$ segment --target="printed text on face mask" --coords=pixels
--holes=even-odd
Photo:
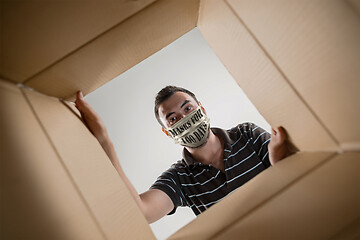
[[[175,137],[191,127],[192,125],[197,123],[203,116],[203,115],[200,109],[198,109],[196,113],[187,121],[179,126],[169,131],[173,137]]]

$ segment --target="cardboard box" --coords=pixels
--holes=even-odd
[[[2,118],[1,123],[1,228],[1,239],[148,239],[154,238],[150,228],[124,184],[99,144],[77,116],[63,103],[56,98],[47,96],[24,88],[20,89],[12,84],[0,81],[1,107]],[[138,226],[142,226],[142,231],[138,231]]]
[[[284,125],[293,144],[299,149],[298,153],[255,178],[173,235],[170,239],[236,239],[240,237],[247,239],[292,239],[355,238],[360,236],[360,192],[355,184],[359,182],[360,134],[360,101],[358,92],[360,88],[360,21],[360,1],[325,1],[203,0],[165,1],[142,0],[111,3],[24,2],[2,1],[0,71],[1,141],[1,238],[10,239],[29,237],[36,239],[149,239],[154,237],[145,219],[99,145],[69,105],[60,99],[72,100],[76,91],[80,88],[86,95],[164,47],[194,27],[198,27],[206,40],[234,78],[269,123],[274,126]],[[14,83],[21,83],[24,87],[19,87]]]

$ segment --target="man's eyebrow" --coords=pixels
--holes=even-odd
[[[170,112],[172,113],[168,113],[166,116],[166,119],[168,119],[168,117],[169,117],[176,112]]]
[[[189,100],[185,100],[182,104],[180,108],[181,108],[186,104],[191,101]]]
[[[189,100],[185,100],[180,107],[181,108],[189,102],[191,101]],[[168,117],[169,117],[176,112],[171,112],[166,115],[166,119],[168,119]]]

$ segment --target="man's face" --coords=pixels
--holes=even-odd
[[[190,113],[198,107],[198,103],[191,96],[186,93],[182,92],[176,92],[168,99],[161,104],[160,103],[159,110],[159,115],[160,119],[165,127],[166,128],[168,128],[184,117]]]

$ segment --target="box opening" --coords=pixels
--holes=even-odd
[[[155,96],[160,89],[168,85],[174,85],[186,88],[193,92],[205,108],[210,118],[210,126],[227,129],[231,128],[242,122],[253,122],[270,132],[270,126],[253,105],[206,42],[197,28],[195,28],[160,51],[130,69],[85,97],[104,120],[115,146],[121,164],[126,174],[139,193],[146,191],[161,173],[169,168],[171,164],[181,159],[182,147],[174,144],[172,140],[166,137],[162,132],[153,112]],[[196,217],[190,208],[178,208],[174,215],[165,217],[150,225],[158,239],[164,239]]]

